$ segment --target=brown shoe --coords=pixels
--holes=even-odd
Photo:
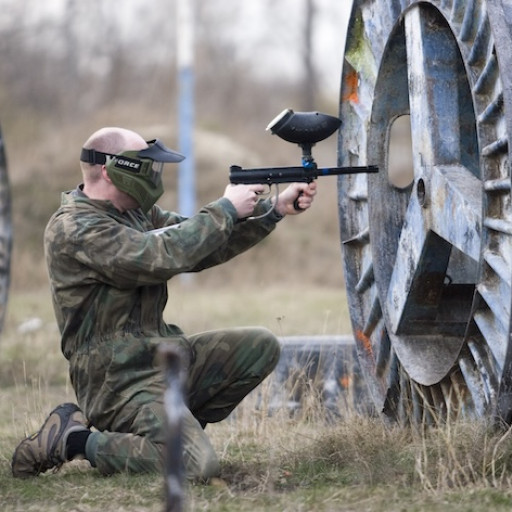
[[[70,433],[79,431],[87,430],[87,423],[81,411],[76,404],[66,403],[57,407],[51,412],[39,431],[26,438],[19,444],[14,453],[11,466],[14,477],[25,478],[36,476],[52,468],[58,469],[66,460],[66,442]]]

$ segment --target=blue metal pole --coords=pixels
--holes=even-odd
[[[178,112],[179,118],[178,122],[179,132],[178,142],[180,152],[187,157],[179,164],[178,175],[178,201],[179,213],[187,217],[193,215],[196,210],[196,194],[195,171],[194,144],[193,140],[194,134],[195,111],[194,106],[194,88],[195,84],[194,69],[194,39],[193,22],[194,0],[177,0],[177,57],[179,85],[178,89],[179,99]]]
[[[179,135],[178,139],[179,147],[179,151],[186,156],[185,160],[179,163],[178,178],[179,213],[188,217],[195,213],[196,205],[195,163],[193,133],[194,129],[194,73],[192,67],[187,67],[179,70],[179,84],[180,88],[179,97]]]

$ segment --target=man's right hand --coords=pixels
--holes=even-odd
[[[226,188],[223,196],[231,201],[237,212],[239,220],[240,219],[248,217],[252,215],[255,207],[259,199],[259,195],[265,193],[268,188],[264,185],[253,185],[235,184],[237,185],[228,184]]]

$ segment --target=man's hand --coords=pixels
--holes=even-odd
[[[226,188],[223,196],[231,201],[235,208],[240,219],[248,217],[252,215],[255,207],[259,199],[259,195],[265,192],[267,188],[265,185],[247,185],[239,184],[235,185],[229,184]]]
[[[310,183],[293,183],[277,196],[277,200],[272,198],[272,202],[275,203],[275,208],[278,213],[283,216],[288,215],[295,215],[300,213],[310,207],[317,192],[317,185],[315,181]],[[295,207],[295,203],[300,208],[298,211]]]

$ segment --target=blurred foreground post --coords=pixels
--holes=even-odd
[[[164,366],[166,389],[164,393],[164,405],[166,413],[167,427],[165,462],[166,512],[182,512],[184,503],[184,477],[183,454],[182,425],[183,413],[185,405],[184,400],[184,391],[185,373],[182,367],[180,352],[174,347],[167,345],[162,345],[159,350]]]

